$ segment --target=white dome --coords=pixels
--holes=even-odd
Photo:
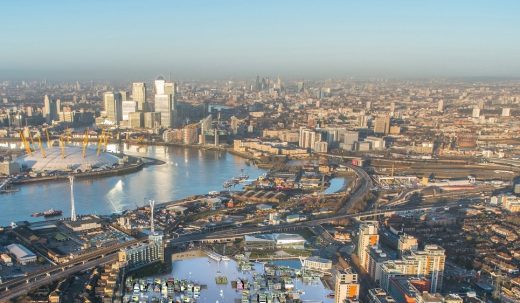
[[[60,147],[51,147],[45,150],[46,157],[43,157],[41,150],[34,150],[31,155],[23,155],[16,160],[20,165],[26,168],[30,168],[34,171],[46,171],[59,170],[63,171],[80,169],[82,171],[90,170],[94,168],[106,167],[110,167],[119,162],[119,158],[111,154],[101,152],[98,157],[96,149],[86,148],[85,159],[82,154],[82,147],[68,146],[64,148],[64,156],[62,159],[62,151]]]

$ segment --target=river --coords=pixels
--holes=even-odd
[[[241,169],[253,179],[265,172],[253,166],[246,166],[246,160],[225,152],[179,147],[125,145],[124,152],[129,155],[144,156],[163,160],[165,164],[148,166],[137,172],[119,176],[115,176],[92,179],[77,179],[74,183],[76,214],[96,214],[105,215],[141,206],[149,199],[154,199],[158,203],[166,202],[197,194],[203,194],[216,190],[222,190],[223,182],[241,173]],[[17,221],[26,220],[30,221],[43,220],[29,216],[34,212],[41,211],[51,208],[63,210],[65,216],[70,216],[70,194],[68,182],[57,181],[31,184],[19,186],[20,191],[14,193],[0,194],[0,225],[4,226]],[[109,151],[117,151],[117,145],[108,145]]]

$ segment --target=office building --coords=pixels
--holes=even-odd
[[[44,102],[43,115],[47,123],[50,123],[55,120],[58,120],[58,114],[60,110],[60,101],[51,99],[48,95],[45,95],[44,100]]]
[[[122,119],[122,99],[120,93],[109,92],[105,92],[103,95],[104,106],[107,120],[108,120],[113,124],[118,124]]]
[[[155,97],[155,112],[161,114],[161,127],[166,128],[171,128],[174,126],[174,122],[176,99],[176,88],[175,83],[166,82],[162,79],[155,80],[155,88],[156,92]]]
[[[142,128],[144,125],[144,114],[146,113],[140,112],[130,112],[128,116],[128,126],[131,128]]]
[[[137,102],[137,109],[140,111],[148,111],[146,100],[146,87],[145,83],[141,82],[137,82],[132,84],[132,100],[136,102]]]
[[[342,303],[347,301],[345,300],[349,300],[356,301],[359,297],[359,290],[358,275],[349,271],[338,271],[335,276],[335,303]]]
[[[137,111],[137,102],[130,100],[125,100],[127,101],[122,101],[122,120],[124,121],[128,121],[129,119],[129,114]]]
[[[377,226],[373,223],[363,223],[359,229],[358,241],[357,250],[357,255],[359,259],[360,264],[366,271],[368,268],[369,248],[378,245],[379,238]]]
[[[144,121],[144,127],[152,129],[153,128],[158,128],[160,127],[161,119],[161,115],[160,113],[152,112],[145,112],[143,113]]]
[[[388,134],[390,131],[390,116],[381,116],[383,117],[378,117],[375,119],[374,126],[374,133],[379,134]]]

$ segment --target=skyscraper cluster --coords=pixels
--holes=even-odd
[[[154,95],[153,102],[148,102],[147,97],[147,88],[145,83],[141,82],[136,82],[132,84],[132,92],[130,100],[127,97],[125,91],[117,92],[105,92],[103,95],[103,101],[105,113],[104,118],[105,123],[116,125],[120,125],[135,128],[143,127],[154,128],[158,127],[171,128],[176,124],[177,87],[175,83],[166,81],[160,76],[154,83]]]

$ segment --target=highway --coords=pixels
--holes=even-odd
[[[92,261],[103,259],[107,255],[113,254],[121,249],[146,240],[146,239],[136,239],[104,248],[101,248],[94,251],[79,256],[68,262],[48,267],[47,268],[32,272],[23,277],[10,280],[0,284],[0,289],[5,290],[21,285],[25,285],[27,281],[35,281],[55,272],[65,270],[75,270],[80,265],[86,264]],[[0,302],[2,300],[4,293],[3,291],[0,295]]]
[[[116,261],[117,259],[117,254],[112,254],[101,258],[90,261],[71,267],[60,269],[54,269],[54,271],[38,279],[33,280],[26,277],[24,279],[24,283],[13,287],[8,290],[5,290],[0,293],[0,302],[5,302],[11,299],[18,297],[42,286],[49,284],[58,280],[67,278],[72,276],[76,273],[95,267]]]

